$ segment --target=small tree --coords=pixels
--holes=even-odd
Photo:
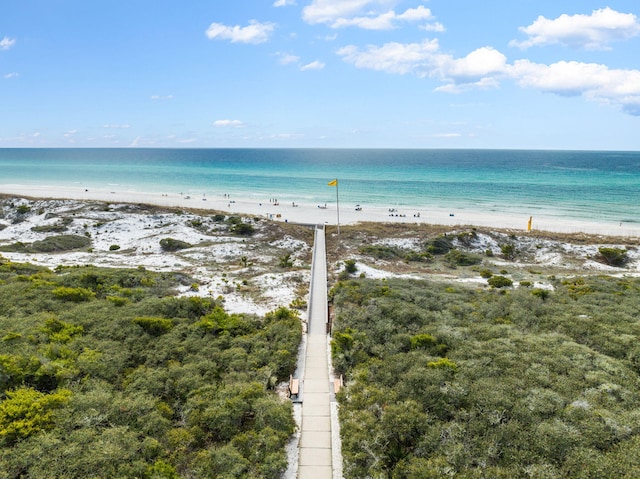
[[[492,288],[503,288],[512,286],[513,282],[512,280],[503,276],[497,275],[499,276],[494,276],[488,279],[487,282]]]
[[[163,250],[169,252],[177,251],[183,249],[189,248],[193,245],[183,241],[170,238],[165,238],[160,240],[160,245]]]
[[[290,253],[287,253],[279,258],[279,266],[287,269],[293,267],[294,263],[295,260],[292,259]]]
[[[515,257],[517,252],[516,249],[515,245],[510,243],[508,243],[500,246],[501,251],[503,255],[506,259],[513,260]]]
[[[232,226],[230,230],[234,233],[240,236],[250,236],[254,234],[255,230],[253,226],[251,224],[247,223],[237,223]]]
[[[619,267],[623,267],[626,263],[628,259],[627,254],[627,250],[623,249],[608,247],[600,247],[598,250],[601,258],[605,263],[611,266]]]

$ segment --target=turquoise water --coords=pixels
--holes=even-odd
[[[583,220],[640,223],[640,152],[502,150],[259,149],[0,149],[0,184],[45,185],[152,192],[221,195],[225,193],[259,199],[276,198],[283,202],[302,202],[321,203],[335,201],[335,189],[327,186],[328,181],[339,178],[340,203],[398,207],[428,208],[432,206],[462,210],[480,210],[495,213],[534,215],[540,213],[554,217]]]

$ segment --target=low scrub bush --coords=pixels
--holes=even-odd
[[[233,225],[230,229],[231,232],[240,236],[252,236],[255,232],[255,228],[251,224],[242,222]]]
[[[457,249],[451,249],[445,256],[445,261],[448,265],[453,267],[460,266],[469,266],[478,264],[482,262],[482,258],[477,255],[470,253],[464,252]]]
[[[85,236],[73,235],[59,235],[46,238],[40,241],[36,241],[32,243],[26,243],[18,242],[11,245],[6,245],[0,248],[0,251],[31,253],[37,253],[70,251],[87,247],[91,244],[91,240]]]
[[[167,332],[172,329],[173,325],[173,321],[169,319],[158,317],[137,317],[133,319],[134,323],[138,325],[146,332],[151,335],[156,336],[163,334]]]
[[[494,276],[488,279],[487,281],[488,285],[492,287],[493,288],[503,288],[512,286],[513,282],[512,280],[506,277],[498,275],[499,276]]]
[[[627,250],[623,249],[608,247],[600,247],[598,250],[600,259],[607,264],[611,266],[619,267],[623,267],[627,263],[628,259],[627,254]]]
[[[439,236],[425,243],[426,251],[434,255],[443,255],[449,252],[453,248],[453,244],[450,238],[446,236]]]
[[[184,241],[171,238],[164,238],[160,241],[160,245],[163,250],[169,252],[173,252],[184,249],[191,248],[192,246],[191,244]]]
[[[360,254],[367,255],[373,257],[377,259],[389,260],[397,258],[402,256],[401,252],[397,249],[389,246],[383,245],[368,245],[360,248]]]
[[[80,287],[60,287],[53,289],[52,294],[57,298],[64,301],[77,302],[75,303],[81,302],[88,301],[96,296],[96,295],[92,290]]]

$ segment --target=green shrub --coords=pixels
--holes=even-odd
[[[395,248],[389,246],[383,245],[368,245],[360,248],[359,250],[361,254],[371,256],[377,259],[390,260],[401,256],[401,253]]]
[[[212,218],[213,221],[217,223],[220,223],[225,221],[226,216],[223,214],[215,214]]]
[[[519,283],[521,287],[530,287],[534,284],[530,281],[520,281],[520,283]]]
[[[345,271],[346,271],[350,274],[354,274],[357,270],[356,261],[352,259],[350,259],[344,261]]]
[[[35,434],[42,430],[49,429],[55,425],[55,410],[69,401],[72,392],[64,388],[48,395],[31,388],[22,388],[6,392],[6,399],[0,402],[0,441],[12,444],[18,440],[26,438]]]
[[[250,224],[241,222],[233,225],[230,230],[232,232],[240,236],[252,236],[255,231],[254,227]]]
[[[55,297],[64,301],[77,302],[75,303],[86,301],[88,301],[96,296],[94,292],[89,289],[84,288],[80,287],[58,287],[53,290],[52,293]]]
[[[506,259],[513,260],[515,257],[517,253],[516,248],[514,244],[508,243],[509,244],[504,244],[500,246],[501,251],[503,255]]]
[[[492,277],[493,275],[493,274],[490,270],[486,269],[480,271],[480,276],[483,278],[487,279]]]
[[[50,233],[48,232],[55,233],[60,233],[65,231],[69,228],[66,226],[70,223],[65,221],[66,222],[61,222],[49,225],[41,225],[32,227],[31,230],[35,232]]]
[[[173,325],[172,320],[164,318],[158,317],[148,317],[137,317],[133,319],[133,322],[141,327],[147,333],[154,336],[158,336],[167,332],[172,329]]]
[[[448,369],[455,372],[458,368],[457,364],[453,361],[447,358],[440,358],[437,360],[428,362],[427,365],[428,368],[441,369]]]
[[[445,256],[445,261],[448,265],[453,267],[458,266],[469,266],[481,263],[482,259],[478,256],[474,254],[461,251],[457,249],[451,249]]]
[[[537,288],[536,288],[531,291],[531,295],[541,298],[543,301],[547,299],[550,295],[550,291],[545,289]]]
[[[404,260],[407,262],[431,262],[433,259],[433,255],[428,252],[410,252],[405,255]]]
[[[453,247],[452,241],[448,237],[444,236],[439,236],[431,240],[426,243],[426,251],[434,255],[443,255],[449,252]]]
[[[114,305],[118,307],[121,307],[129,303],[129,300],[126,298],[118,296],[107,296],[106,299],[108,301]]]
[[[294,263],[295,260],[292,259],[290,253],[288,253],[278,258],[280,259],[279,260],[279,267],[287,269],[293,267]]]
[[[610,266],[623,267],[627,263],[628,259],[627,254],[627,250],[623,249],[608,247],[601,247],[598,249],[599,253],[600,259]]]
[[[20,205],[16,208],[16,212],[21,215],[25,214],[31,211],[31,207],[27,205],[23,204],[21,205]]]
[[[411,349],[427,349],[435,344],[436,340],[433,336],[429,334],[424,333],[420,334],[414,336],[410,338]]]
[[[242,223],[242,218],[239,216],[237,216],[233,215],[235,216],[230,216],[230,217],[226,219],[226,223],[232,226],[238,225]]]
[[[289,304],[289,308],[293,309],[302,310],[306,309],[307,307],[307,303],[304,299],[300,298],[296,298]]]
[[[55,317],[51,317],[46,320],[42,330],[52,342],[67,343],[75,336],[80,335],[84,332],[84,328],[79,325],[74,325],[63,321]]]
[[[173,252],[184,249],[191,248],[192,245],[184,241],[178,240],[171,238],[165,238],[160,241],[160,245],[163,250],[169,252]]]
[[[42,240],[31,243],[26,243],[18,242],[11,245],[6,245],[0,248],[0,251],[22,252],[29,253],[37,253],[54,252],[69,251],[86,247],[91,244],[91,240],[83,236],[75,235],[59,235],[49,237]]]
[[[115,251],[120,249],[120,246],[116,244],[114,244],[109,247],[110,252],[111,251]]]
[[[487,283],[493,288],[503,288],[512,286],[513,282],[512,280],[503,276],[493,276],[487,280]]]

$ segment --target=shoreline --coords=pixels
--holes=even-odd
[[[338,213],[335,202],[323,204],[311,204],[307,202],[277,203],[267,197],[262,200],[225,194],[212,196],[123,190],[89,189],[81,187],[33,186],[10,184],[0,184],[0,195],[46,199],[68,199],[84,201],[101,201],[113,203],[137,203],[168,207],[218,211],[228,214],[240,214],[257,216],[277,221],[305,224],[316,224],[337,225],[339,216],[340,225],[353,225],[361,222],[411,224],[428,224],[448,226],[468,226],[489,227],[527,232],[528,215],[511,214],[463,209],[452,211],[439,207],[387,207],[376,205],[360,205],[362,210],[356,211],[355,205],[341,205]],[[533,216],[532,231],[544,231],[560,233],[581,233],[623,237],[640,237],[640,223],[590,221],[554,217],[541,214]]]

